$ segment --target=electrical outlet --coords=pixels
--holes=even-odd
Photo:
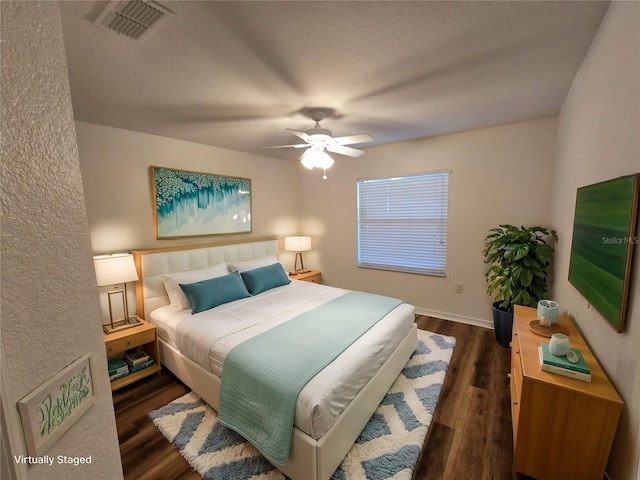
[[[459,283],[457,284],[456,285],[456,293],[461,294],[463,293],[463,284]]]

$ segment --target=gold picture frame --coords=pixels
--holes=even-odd
[[[251,212],[252,208],[251,187],[251,179],[153,166],[151,166],[151,179],[155,233],[157,239],[171,239],[198,236],[246,233],[251,233],[252,229]]]

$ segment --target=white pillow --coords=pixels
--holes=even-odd
[[[272,254],[267,256],[257,258],[244,261],[234,262],[228,264],[229,268],[231,272],[243,272],[255,269],[257,268],[271,265],[275,263],[280,263],[276,255]]]
[[[229,271],[226,263],[222,263],[200,269],[160,275],[172,306],[176,307],[182,310],[191,308],[191,304],[178,284],[188,284],[200,281],[223,276],[229,274]]]

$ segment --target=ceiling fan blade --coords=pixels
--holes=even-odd
[[[358,157],[365,153],[364,151],[350,147],[339,145],[328,145],[324,148],[331,152],[349,156],[354,157]]]
[[[312,138],[305,132],[292,129],[286,129],[290,131],[300,138],[307,142],[312,142]]]
[[[290,145],[269,146],[260,147],[260,149],[266,149],[285,148],[307,148],[311,145],[307,144],[292,144]]]
[[[342,145],[363,143],[373,141],[373,137],[367,133],[358,134],[354,135],[339,137],[334,137],[333,139],[337,144]]]

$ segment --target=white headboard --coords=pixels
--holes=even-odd
[[[160,276],[160,275],[202,268],[224,262],[242,261],[278,253],[278,241],[276,237],[270,237],[236,242],[188,246],[172,247],[144,250],[132,250],[139,277],[136,287],[137,315],[144,319],[145,313],[170,303]]]

